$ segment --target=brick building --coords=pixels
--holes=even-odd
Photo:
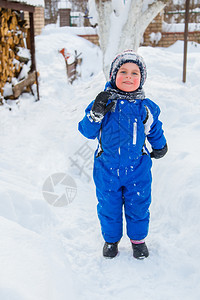
[[[35,7],[34,16],[34,27],[35,35],[40,35],[45,25],[44,10],[44,6],[37,6]],[[24,12],[24,17],[26,20],[28,24],[29,27],[29,16],[28,12]]]
[[[45,25],[44,7],[45,5],[43,0],[15,0],[18,1],[28,2],[28,4],[32,5],[35,7],[34,12],[34,31],[35,35],[40,35]],[[25,11],[24,13],[24,17],[27,22],[29,28],[30,24],[29,16],[28,12]]]

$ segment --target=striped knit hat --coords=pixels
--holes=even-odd
[[[110,70],[110,81],[112,85],[112,86],[116,88],[116,83],[115,85],[116,77],[117,73],[119,69],[123,64],[131,62],[131,63],[135,63],[139,67],[141,75],[140,87],[138,88],[142,88],[147,76],[146,65],[142,57],[136,53],[132,50],[125,50],[117,55],[112,62]]]

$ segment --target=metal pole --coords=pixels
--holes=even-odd
[[[187,56],[187,47],[188,31],[189,15],[189,4],[190,0],[186,0],[185,11],[185,24],[184,41],[184,51],[183,68],[183,81],[185,84],[186,80],[186,72]]]

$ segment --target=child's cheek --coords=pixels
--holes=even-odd
[[[116,84],[117,86],[122,83],[123,80],[123,76],[122,75],[118,75],[116,78]]]
[[[118,75],[116,79],[117,79],[117,81],[121,82],[123,79],[123,75]]]
[[[139,85],[140,83],[140,78],[134,78],[134,83],[135,85]]]

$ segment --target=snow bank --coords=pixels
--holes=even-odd
[[[80,67],[81,76],[82,80],[88,80],[92,76],[99,73],[101,69],[101,64],[95,64],[95,60],[101,61],[102,57],[99,47],[96,46],[90,42],[83,38],[77,38],[76,29],[70,30],[70,27],[66,27],[58,28],[52,26],[48,26],[43,30],[43,34],[37,37],[37,44],[42,50],[39,55],[38,60],[39,67],[39,71],[46,73],[40,78],[46,78],[46,74],[50,78],[49,74],[46,67],[47,66],[52,75],[53,86],[58,86],[57,78],[57,74],[54,70],[56,64],[57,65],[59,77],[61,77],[62,84],[67,84],[66,73],[66,67],[62,56],[58,51],[64,48],[73,55],[75,50],[77,50],[77,54],[81,53],[80,57],[82,57],[82,63]],[[45,60],[43,64],[41,60]]]
[[[63,254],[55,243],[44,238],[39,235],[20,226],[0,216],[0,224],[1,246],[0,250],[1,266],[0,293],[0,298],[5,300],[9,299],[16,300],[26,300],[63,299],[76,299],[74,290],[73,281],[70,271],[70,265],[63,258]]]
[[[0,232],[1,236],[0,259],[1,276],[0,281],[0,298],[4,300],[58,300],[72,299],[89,300],[112,299],[119,300],[123,299],[154,300],[166,299],[181,300],[198,300],[200,296],[199,280],[200,274],[200,262],[199,258],[200,244],[198,237],[200,225],[199,178],[200,163],[198,156],[200,122],[199,115],[200,75],[199,44],[189,43],[188,48],[187,79],[186,85],[182,83],[183,41],[167,49],[146,47],[138,49],[147,64],[148,77],[144,88],[148,97],[157,102],[161,109],[161,116],[170,150],[164,159],[153,161],[153,201],[151,207],[151,220],[150,231],[147,241],[151,256],[145,261],[133,260],[130,242],[125,233],[119,245],[120,255],[114,260],[105,260],[102,256],[103,242],[96,213],[96,200],[94,186],[92,180],[92,168],[84,169],[91,180],[89,182],[83,173],[79,176],[79,170],[71,165],[70,157],[76,158],[77,152],[84,147],[86,140],[77,130],[77,124],[84,114],[84,109],[104,87],[105,78],[101,70],[101,54],[99,48],[63,29],[47,30],[40,36],[36,37],[36,48],[37,68],[40,74],[40,91],[41,101],[34,103],[34,96],[23,94],[18,103],[11,102],[11,112],[6,105],[1,107],[0,132],[1,147],[0,176]],[[42,186],[47,177],[56,172],[68,173],[75,179],[77,186],[77,195],[73,202],[66,207],[58,208],[49,205],[42,196]],[[64,59],[58,51],[61,47],[82,52],[83,63],[81,69],[83,76],[70,86],[67,81]],[[97,146],[95,141],[89,141],[88,145],[93,149]]]
[[[67,26],[59,28],[57,24],[52,24],[45,26],[45,28],[43,30],[43,34],[55,33],[57,34],[59,29],[59,32],[70,34],[81,35],[97,34],[97,28],[89,27],[75,27]]]
[[[44,7],[44,0],[16,0],[13,2],[21,2],[19,3],[35,6],[40,6]]]

